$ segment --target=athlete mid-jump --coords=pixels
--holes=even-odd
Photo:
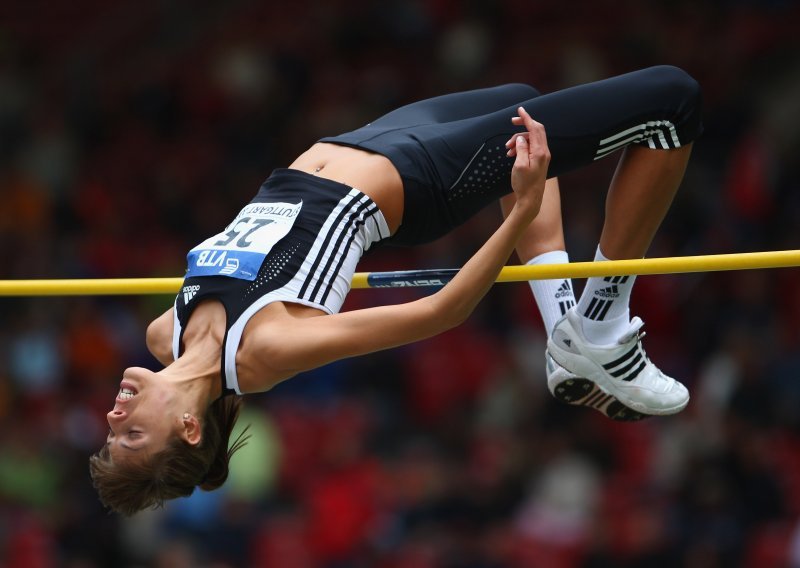
[[[527,85],[515,84],[442,96],[402,107],[350,133],[320,140],[285,169],[276,170],[228,226],[190,250],[186,278],[173,307],[149,326],[146,344],[165,368],[157,372],[139,368],[125,369],[114,407],[108,414],[110,431],[106,445],[90,460],[93,479],[104,504],[127,514],[194,491],[219,487],[227,477],[229,457],[243,441],[228,442],[243,394],[264,391],[302,371],[341,359],[390,348],[433,336],[463,322],[490,287],[515,248],[523,260],[533,263],[566,262],[557,176],[611,155],[620,156],[606,199],[606,216],[595,260],[643,258],[683,177],[693,141],[702,132],[698,83],[680,69],[662,65],[544,95]],[[647,357],[641,344],[641,319],[630,317],[628,304],[635,277],[590,278],[576,303],[570,280],[550,280],[531,283],[549,338],[545,361],[549,390],[561,401],[597,409],[614,420],[630,420],[679,412],[688,404],[688,392],[678,381],[664,375]],[[362,252],[381,245],[411,246],[435,240],[498,199],[506,219],[450,283],[434,294],[409,303],[339,313]]]

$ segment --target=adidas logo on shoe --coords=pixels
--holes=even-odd
[[[572,338],[566,333],[555,328],[551,336],[552,341],[559,343],[562,350],[565,349],[576,353],[574,343]]]

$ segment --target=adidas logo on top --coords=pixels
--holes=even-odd
[[[189,286],[184,286],[181,291],[183,295],[184,300],[184,304],[188,304],[197,293],[201,287],[198,285],[191,285]]]

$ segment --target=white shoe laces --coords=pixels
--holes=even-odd
[[[630,326],[627,332],[621,336],[618,340],[618,344],[622,345],[626,343],[635,338],[639,340],[645,336],[647,332],[640,332],[640,329],[643,327],[644,323],[637,315],[630,321]]]

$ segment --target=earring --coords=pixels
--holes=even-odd
[[[184,420],[188,420],[190,418],[190,414],[188,412],[183,414],[183,418]]]

